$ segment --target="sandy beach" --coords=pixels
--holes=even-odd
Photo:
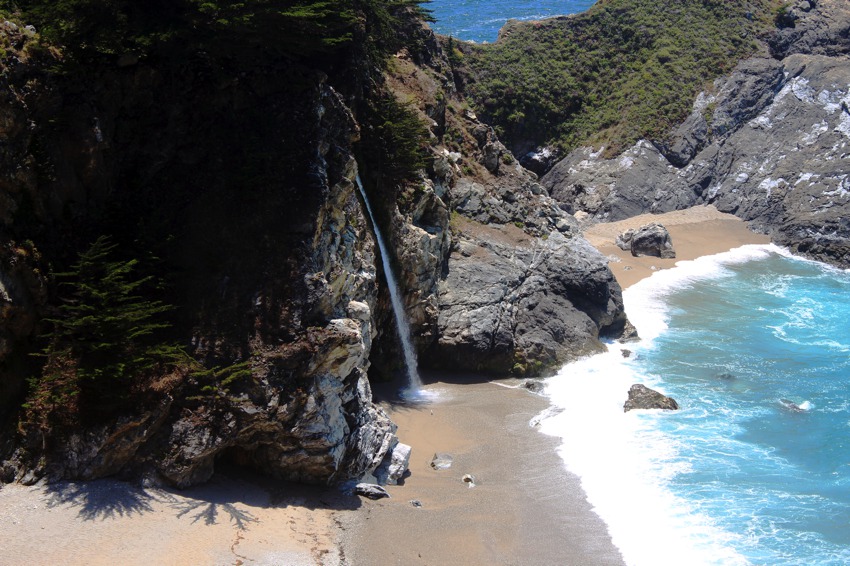
[[[651,275],[656,270],[674,267],[677,262],[720,253],[748,244],[770,244],[769,236],[752,233],[744,222],[731,214],[722,213],[712,206],[698,206],[687,209],[657,215],[649,214],[640,215],[618,222],[595,224],[584,231],[587,240],[611,260],[610,267],[621,286],[625,288]],[[677,258],[667,259],[646,256],[635,257],[615,245],[616,236],[627,230],[653,223],[660,223],[669,231]]]
[[[566,471],[557,453],[557,440],[543,435],[528,423],[548,406],[546,399],[515,386],[516,381],[480,382],[425,375],[426,390],[438,392],[438,400],[429,406],[415,407],[385,403],[394,421],[399,424],[399,438],[413,447],[410,475],[401,486],[387,486],[393,498],[374,502],[365,500],[361,509],[345,516],[344,554],[356,564],[569,565],[593,566],[624,563],[618,550],[612,543],[606,527],[586,500],[578,478]],[[740,219],[710,207],[698,207],[659,215],[643,215],[620,222],[593,225],[584,236],[611,260],[611,268],[623,288],[683,261],[723,252],[743,245],[769,243],[769,237],[752,233]],[[670,232],[677,258],[633,257],[613,244],[618,233],[654,222],[663,224]],[[428,463],[437,451],[451,454],[455,460],[448,470],[433,470]],[[477,486],[470,489],[461,481],[465,474],[475,475]],[[418,500],[423,506],[415,508],[410,500]]]
[[[391,388],[376,387],[377,396],[399,426],[398,436],[413,447],[409,474],[399,486],[387,486],[392,498],[375,501],[345,495],[335,490],[274,482],[240,469],[223,470],[207,485],[181,492],[162,489],[143,489],[113,480],[31,487],[12,485],[0,487],[0,563],[12,565],[97,564],[185,564],[388,565],[392,564],[489,565],[612,565],[624,563],[605,526],[586,500],[577,477],[567,473],[557,453],[557,439],[540,434],[529,422],[548,407],[546,399],[523,388],[514,380],[488,382],[460,376],[425,375],[426,389],[437,396],[430,404],[411,406],[398,401]],[[596,225],[586,230],[586,237],[612,260],[611,268],[623,288],[683,260],[725,251],[748,243],[767,243],[769,238],[751,233],[741,221],[707,206],[661,215],[647,215],[622,222]],[[659,222],[670,230],[677,259],[635,258],[613,245],[619,232],[651,222]],[[429,465],[435,453],[448,453],[453,459],[449,469],[435,470]],[[475,488],[462,480],[465,474],[474,476]]]

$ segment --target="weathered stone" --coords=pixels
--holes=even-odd
[[[387,453],[380,466],[375,470],[374,475],[380,485],[396,485],[408,470],[408,465],[411,453],[411,447],[405,444],[397,443],[390,452]]]
[[[629,240],[630,247],[630,251],[633,256],[652,256],[667,259],[675,258],[676,256],[669,233],[665,227],[654,222],[653,224],[645,225],[634,231]]]
[[[628,393],[628,398],[624,405],[624,412],[635,410],[661,409],[666,410],[678,410],[678,405],[675,400],[649,388],[641,384],[633,384]]]
[[[554,230],[546,240],[527,238],[514,242],[498,229],[477,226],[470,227],[469,236],[460,235],[461,241],[473,237],[478,249],[468,255],[455,252],[450,256],[447,275],[440,283],[439,338],[430,357],[440,368],[524,375],[549,373],[567,361],[585,354],[603,350],[599,336],[619,336],[625,324],[620,287],[613,278],[605,258],[582,238],[568,239]]]
[[[374,500],[391,497],[387,490],[379,485],[364,483],[357,483],[354,489],[355,494]]]
[[[431,467],[436,470],[441,470],[450,468],[453,462],[453,458],[451,455],[443,453],[435,453],[435,454],[430,463]]]

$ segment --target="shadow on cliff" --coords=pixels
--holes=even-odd
[[[224,521],[241,530],[250,529],[250,524],[258,521],[254,513],[260,509],[280,509],[293,506],[309,509],[355,510],[362,505],[357,496],[346,495],[331,487],[309,486],[280,481],[260,476],[249,470],[232,467],[219,472],[206,484],[182,491],[159,488],[142,488],[118,480],[104,479],[87,482],[57,482],[43,487],[48,508],[65,507],[77,508],[79,518],[85,521],[112,520],[150,513],[173,512],[177,518],[205,525],[214,525]]]

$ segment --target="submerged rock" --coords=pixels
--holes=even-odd
[[[628,393],[628,398],[624,405],[624,412],[635,410],[659,409],[668,410],[679,410],[677,402],[673,399],[649,388],[641,384],[633,384]]]

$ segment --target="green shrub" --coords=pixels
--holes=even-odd
[[[738,61],[752,54],[758,47],[756,37],[770,28],[780,0],[755,0],[747,5],[722,0],[601,0],[587,12],[571,17],[524,23],[510,22],[497,43],[481,45],[451,43],[452,47],[462,46],[465,57],[453,61],[466,67],[467,91],[480,117],[496,126],[510,145],[531,140],[537,144],[554,144],[565,150],[588,144],[608,146],[609,154],[621,150],[642,138],[662,140],[690,111],[695,95],[715,78],[730,70]],[[756,17],[746,17],[750,10]]]

